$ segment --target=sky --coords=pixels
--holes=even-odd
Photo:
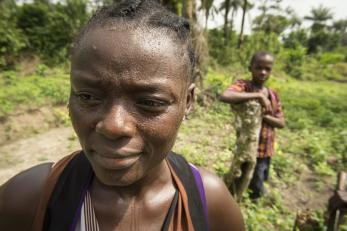
[[[317,7],[320,5],[330,8],[332,13],[334,14],[334,20],[339,19],[347,19],[347,0],[283,0],[281,4],[285,8],[289,6],[294,9],[298,16],[302,18],[307,15],[309,15],[312,7]],[[260,0],[252,0],[252,2],[256,4],[256,8],[255,6],[246,17],[245,28],[246,33],[250,33],[250,27],[251,29],[250,23],[251,19],[258,15],[259,15],[259,11],[256,9],[258,4],[264,1]],[[217,27],[223,24],[223,15],[219,15],[210,20],[207,27],[212,28]],[[240,10],[237,15],[235,21],[235,27],[238,31],[240,27],[242,15]],[[204,16],[200,16],[201,24],[204,25]],[[216,0],[216,5],[219,7],[221,0]],[[311,24],[308,22],[304,22],[303,26],[308,26]]]

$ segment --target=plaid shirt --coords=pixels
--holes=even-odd
[[[272,157],[274,154],[274,150],[275,132],[273,127],[263,121],[260,133],[258,151],[258,158]],[[279,97],[277,93],[273,90],[268,88],[269,96],[272,106],[273,111],[271,115],[277,118],[284,117]],[[228,90],[240,92],[255,92],[256,90],[252,82],[248,80],[238,80],[228,87]]]

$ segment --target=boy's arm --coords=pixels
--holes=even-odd
[[[263,121],[273,127],[278,128],[284,128],[285,126],[285,121],[283,112],[280,100],[278,94],[274,92],[274,100],[276,100],[277,104],[276,108],[272,109],[274,110],[273,113],[269,114],[270,113],[265,113],[263,116]]]
[[[266,112],[270,112],[272,109],[270,100],[263,94],[260,92],[239,92],[228,89],[227,89],[220,95],[219,100],[223,102],[233,104],[243,102],[249,100],[258,100],[259,102],[264,108]]]
[[[273,127],[278,128],[284,128],[285,126],[285,122],[284,117],[280,117],[278,118],[267,114],[263,116],[263,120],[268,124]]]

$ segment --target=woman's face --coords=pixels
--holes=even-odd
[[[85,34],[72,58],[71,81],[70,114],[73,126],[79,138],[82,147],[97,177],[102,183],[112,186],[127,186],[141,179],[151,172],[156,172],[173,145],[180,125],[185,113],[189,111],[193,96],[194,86],[187,83],[186,57],[182,57],[180,48],[166,35],[157,30],[132,30],[119,28],[117,29],[95,29]]]

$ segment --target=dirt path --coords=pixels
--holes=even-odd
[[[21,139],[6,145],[0,146],[0,185],[15,174],[23,170],[40,163],[49,162],[53,162],[59,159],[63,156],[75,150],[79,149],[79,145],[73,131],[69,126],[64,128],[56,128],[44,133],[27,138]]]
[[[281,188],[281,194],[283,198],[283,204],[289,208],[293,211],[304,210],[308,209],[312,211],[321,209],[325,210],[327,206],[328,201],[330,197],[333,193],[335,181],[336,181],[335,177],[331,176],[319,176],[306,167],[305,167],[300,175],[298,180],[292,185],[288,187]]]

